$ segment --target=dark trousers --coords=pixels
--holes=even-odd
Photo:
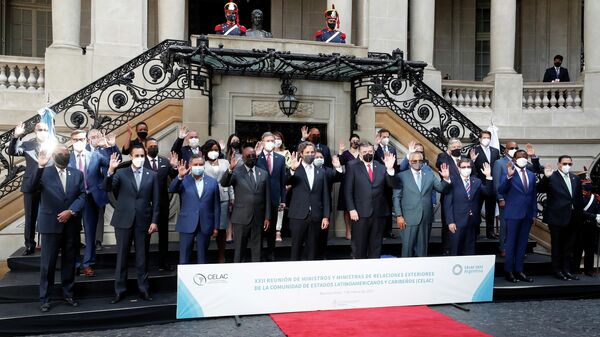
[[[321,230],[321,223],[322,219],[315,219],[311,218],[310,213],[306,219],[289,219],[291,234],[292,232],[291,243],[291,261],[301,261],[303,245],[306,251],[307,260],[315,260],[319,249],[319,238]]]
[[[572,228],[571,224],[563,226],[549,226],[551,237],[551,253],[552,269],[554,273],[561,272],[570,272],[571,262],[571,254]]]
[[[35,239],[36,225],[40,200],[40,193],[23,193],[25,217],[24,242],[26,249],[35,249],[36,244]]]
[[[495,217],[496,197],[495,195],[487,196],[482,195],[481,200],[481,204],[485,204],[485,210],[486,232],[486,237],[489,237],[493,235],[495,230]],[[479,228],[477,227],[475,232],[477,236]],[[483,205],[480,205],[480,209],[481,207]]]
[[[598,229],[595,220],[584,220],[581,226],[576,230],[574,235],[573,252],[571,267],[572,272],[578,273],[580,269],[582,255],[584,252],[584,272],[592,272],[594,267],[594,256],[598,251]]]
[[[88,267],[95,264],[96,252],[95,247],[97,227],[98,225],[99,207],[96,203],[91,194],[87,194],[86,203],[83,212],[83,223],[85,242],[85,246],[83,260],[83,267]]]
[[[370,217],[360,217],[358,221],[352,221],[352,236],[351,241],[353,253],[353,257],[357,259],[370,258],[380,258],[381,252],[381,247],[383,239],[383,234],[385,217],[378,217],[374,215]]]
[[[474,219],[465,226],[457,227],[455,233],[449,233],[450,247],[450,255],[456,256],[461,255],[475,255],[475,247],[476,239],[475,232],[473,228],[478,228],[479,222]]]
[[[235,247],[234,256],[234,263],[238,263],[244,261],[247,247],[251,249],[251,262],[260,262],[261,250],[261,234],[263,231],[263,224],[258,222],[254,217],[249,224],[240,224],[232,223],[234,231],[234,243]]]
[[[321,229],[319,232],[318,242],[317,259],[319,259],[323,260],[327,259],[327,247],[328,243],[329,229],[333,224],[329,223],[331,224],[325,229]],[[332,220],[332,217],[328,218]]]
[[[524,258],[528,241],[528,237],[533,220],[532,218],[526,218],[522,219],[505,219],[506,223],[507,236],[505,246],[506,253],[504,267],[505,272],[516,272],[518,273],[523,272]]]
[[[150,237],[147,233],[147,230],[138,229],[134,227],[127,229],[115,228],[115,232],[117,247],[117,257],[115,275],[115,291],[117,295],[125,293],[127,289],[128,261],[128,256],[133,241],[135,252],[135,260],[138,288],[139,292],[149,292],[149,286],[147,268],[147,253]]]
[[[441,234],[442,254],[446,256],[449,252],[450,247],[449,240],[449,234],[450,234],[446,220],[444,206],[445,201],[444,200],[444,194],[440,194],[441,216],[441,224],[442,222],[441,230]]]
[[[206,234],[202,233],[198,225],[198,228],[195,233],[180,233],[180,249],[179,264],[187,264],[191,263],[191,258],[193,251],[194,240],[196,241],[197,257],[197,263],[202,264],[206,263],[206,257],[210,240],[211,234]]]
[[[159,263],[163,264],[167,263],[168,259],[169,230],[169,203],[168,198],[165,204],[162,200],[160,204],[160,209],[159,213],[157,227],[158,225],[158,237],[159,259]]]
[[[266,247],[263,252],[263,261],[275,261],[274,253],[276,244],[276,225],[278,213],[278,209],[279,205],[272,205],[271,208],[270,221],[270,225],[267,231],[261,231],[262,235],[262,241],[266,241]]]
[[[78,238],[79,234],[78,228],[74,229],[69,228],[69,231],[65,230],[62,234],[41,234],[41,243],[42,245],[40,267],[40,300],[42,304],[48,302],[53,286],[54,288],[55,273],[59,250],[61,251],[61,280],[64,297],[73,297],[73,290],[75,275],[75,266],[79,240]]]
[[[105,210],[105,206],[101,206],[98,210],[98,221],[96,229],[96,240],[100,242],[101,243],[103,242],[104,232],[104,227],[105,225],[104,220]]]

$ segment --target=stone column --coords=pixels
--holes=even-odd
[[[359,46],[368,47],[369,37],[369,0],[358,0],[357,5],[355,9],[357,13],[356,17],[358,22],[354,23],[357,25],[356,36],[354,40],[354,43]]]
[[[597,93],[600,91],[600,47],[597,42],[600,35],[600,3],[599,1],[586,1],[584,8],[584,55],[585,59],[583,105],[585,114],[591,113],[589,118],[583,118],[587,123],[599,120],[600,110],[600,98]]]
[[[369,52],[378,52],[391,53],[398,48],[405,52],[405,57],[407,56],[408,16],[408,0],[368,0],[368,42]]]
[[[409,53],[410,60],[419,61],[423,61],[427,63],[424,73],[424,82],[438,93],[441,93],[441,72],[436,70],[433,64],[435,33],[435,0],[410,0],[410,4],[409,8],[410,14],[410,27],[411,49]]]
[[[352,26],[352,0],[327,0],[327,9],[331,9],[333,3],[340,16],[340,26],[339,30],[346,34],[346,43],[353,43],[351,38]]]
[[[52,29],[53,47],[74,47],[78,49],[80,48],[80,32],[81,10],[81,0],[52,0]]]
[[[158,40],[160,42],[166,39],[175,39],[180,40],[184,39],[186,18],[185,13],[186,0],[172,0],[168,1],[162,0],[158,0]]]
[[[516,0],[491,0],[491,23],[490,52],[491,56],[490,75],[495,74],[514,74],[515,41],[516,21]]]

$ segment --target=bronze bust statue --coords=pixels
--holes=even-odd
[[[251,14],[251,19],[252,27],[246,33],[246,37],[259,38],[273,38],[272,33],[262,30],[262,26],[263,18],[264,17],[263,12],[259,9],[254,9]]]

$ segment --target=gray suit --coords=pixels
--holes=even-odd
[[[247,246],[251,249],[252,258],[252,262],[260,262],[261,240],[261,233],[263,225],[265,219],[269,219],[271,209],[269,176],[267,171],[255,166],[253,169],[256,182],[255,186],[248,173],[248,168],[244,165],[240,165],[232,172],[227,171],[222,177],[220,182],[222,187],[227,187],[231,186],[234,188],[235,200],[231,217],[231,222],[234,228],[234,239],[235,245],[234,262],[241,262]]]
[[[442,180],[432,172],[425,172],[421,169],[421,189],[419,190],[412,169],[401,172],[396,175],[397,185],[393,192],[393,203],[396,216],[404,216],[406,227],[402,232],[402,257],[412,257],[416,243],[416,255],[420,257],[427,257],[428,233],[428,224],[433,221],[433,210],[431,196],[432,190],[442,193],[446,192],[451,184]]]

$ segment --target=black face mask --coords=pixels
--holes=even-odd
[[[230,143],[230,146],[234,149],[238,150],[240,147],[240,143],[238,142],[234,142]]]
[[[561,67],[561,64],[563,63],[559,62],[554,62],[554,66],[557,67]]]
[[[305,162],[306,163],[310,165],[311,164],[314,162],[315,156],[313,155],[305,155],[303,159]]]
[[[359,144],[359,143],[358,141],[355,141],[351,142],[351,147],[355,149],[358,148]]]
[[[54,155],[54,161],[57,167],[61,168],[62,169],[66,168],[69,162],[70,156],[70,154],[66,154],[58,153]]]
[[[137,134],[140,139],[146,139],[146,138],[148,134],[148,132],[146,131],[138,131]]]
[[[455,149],[451,151],[451,155],[454,157],[460,157],[461,153],[461,150],[459,149]]]
[[[226,15],[226,17],[227,21],[231,22],[235,22],[236,20],[236,15],[234,14],[230,14]]]
[[[315,144],[320,144],[321,139],[320,136],[315,135],[314,134],[311,138],[312,143]]]
[[[335,30],[336,26],[336,22],[330,23],[332,22],[327,22],[327,25],[330,30]]]
[[[244,159],[244,163],[247,167],[252,168],[255,166],[257,158],[255,157],[257,156],[252,156],[248,157],[245,157]]]
[[[158,147],[149,147],[147,151],[149,157],[155,158],[158,154],[159,150],[158,151]]]
[[[372,154],[365,154],[363,157],[364,162],[369,163],[373,161],[374,157],[374,155]]]

